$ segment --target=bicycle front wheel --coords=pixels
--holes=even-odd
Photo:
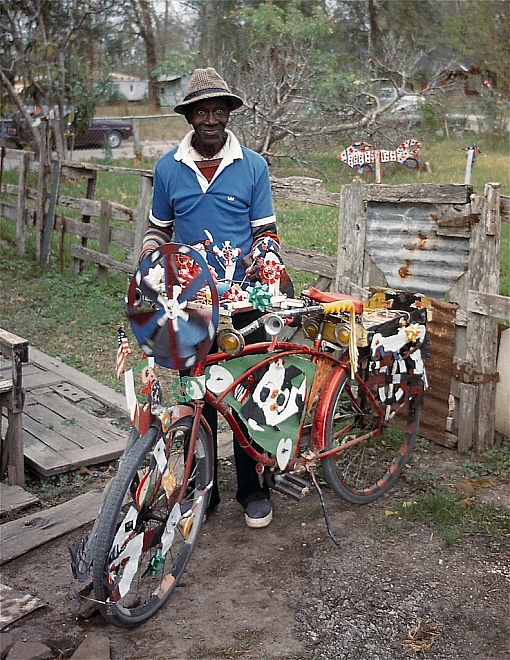
[[[389,396],[385,397],[385,403],[381,403],[380,386],[371,387],[357,376],[354,380],[344,371],[343,376],[337,381],[326,418],[325,451],[340,448],[339,452],[322,460],[325,479],[338,496],[352,504],[365,504],[376,500],[392,487],[401,473],[413,449],[418,431],[421,402],[421,397],[403,396],[399,399]]]
[[[131,628],[147,620],[162,606],[171,594],[182,576],[196,544],[209,499],[209,489],[213,472],[213,452],[209,438],[204,429],[200,427],[193,456],[189,456],[191,471],[186,487],[182,488],[188,459],[192,420],[188,417],[174,423],[165,435],[159,428],[152,428],[138,439],[122,461],[102,506],[93,561],[93,581],[94,591],[102,615],[110,622],[121,627]]]

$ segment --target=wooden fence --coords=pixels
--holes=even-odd
[[[338,259],[285,245],[281,249],[288,267],[316,274],[320,288],[331,287],[366,299],[375,287],[388,285],[406,290],[442,292],[434,302],[435,327],[431,327],[436,362],[428,372],[432,391],[428,397],[429,412],[421,417],[432,420],[431,428],[424,427],[426,437],[446,446],[480,452],[493,443],[497,345],[497,318],[510,320],[509,299],[498,295],[500,222],[509,220],[509,198],[500,196],[497,184],[488,184],[485,197],[474,197],[470,186],[350,184],[337,193],[326,192],[320,180],[303,177],[291,177],[272,180],[273,197],[334,207],[340,210]],[[18,254],[24,254],[26,226],[37,226],[37,256],[43,262],[48,259],[52,233],[72,234],[81,240],[71,245],[74,270],[79,271],[84,261],[97,264],[100,278],[106,278],[109,268],[131,274],[139,253],[150,206],[152,190],[152,171],[62,161],[45,170],[30,153],[1,149],[0,180],[5,164],[15,161],[18,172],[18,185],[1,183],[1,192],[16,196],[16,202],[0,202],[0,215],[16,221]],[[117,172],[140,179],[137,209],[94,198],[99,171]],[[60,176],[87,181],[86,197],[78,199],[58,194]],[[440,257],[446,248],[453,263],[460,249],[464,259],[453,271]],[[404,234],[412,246],[403,256],[392,248],[392,239],[402,242]],[[28,171],[38,172],[38,189],[32,189],[27,184]],[[124,260],[115,259],[109,254],[113,245],[124,248]],[[399,220],[394,230],[388,230],[388,222],[395,214]],[[133,228],[113,226],[112,220],[128,223]],[[67,209],[78,211],[79,219],[66,216]],[[93,250],[87,245],[90,240],[97,241],[98,248]],[[442,302],[445,292],[455,304]],[[425,266],[420,269],[420,258],[426,253]],[[429,259],[436,252],[440,260]],[[51,177],[51,192],[46,192]]]

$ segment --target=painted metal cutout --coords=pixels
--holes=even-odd
[[[374,171],[374,166],[378,160],[380,162],[397,162],[410,169],[419,169],[419,151],[421,148],[421,142],[411,139],[404,142],[395,150],[372,149],[372,145],[362,141],[354,143],[343,151],[337,158],[354,169],[360,174],[370,173]]]
[[[291,438],[282,438],[278,444],[276,454],[276,458],[279,469],[283,471],[292,455],[292,447],[293,443]]]
[[[206,369],[206,387],[216,395],[222,394],[226,403],[236,410],[248,427],[251,437],[267,451],[276,456],[281,440],[292,442],[287,459],[292,455],[298,435],[299,428],[305,409],[305,403],[315,370],[315,364],[305,357],[294,355],[281,357],[277,355],[271,356],[261,362],[261,355],[251,355],[232,359]],[[282,462],[288,448],[288,444],[282,444],[280,453]],[[248,370],[248,374],[235,384],[234,383]]]

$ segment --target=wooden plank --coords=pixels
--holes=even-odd
[[[101,266],[129,274],[132,274],[134,267],[132,264],[124,262],[120,262],[104,254],[76,244],[72,244],[70,247],[71,256],[75,258],[97,264],[99,266]]]
[[[9,392],[11,391],[13,387],[13,383],[12,379],[5,378],[1,377],[3,378],[0,378],[0,394],[4,393]]]
[[[102,199],[101,204],[100,222],[99,243],[98,247],[100,252],[107,256],[109,251],[110,237],[111,205],[108,201]],[[100,265],[98,273],[98,278],[100,283],[105,283],[108,279],[108,269]]]
[[[510,196],[506,195],[500,195],[500,206],[501,222],[510,222]]]
[[[139,196],[136,216],[135,235],[134,239],[133,254],[137,256],[140,254],[142,248],[143,238],[146,229],[151,206],[152,194],[152,175],[143,175],[140,180]]]
[[[401,203],[406,202],[439,204],[443,203],[454,204],[465,204],[469,203],[473,187],[462,184],[403,184],[397,185],[375,184],[364,184],[364,198],[366,201],[379,202],[394,202]]]
[[[510,321],[510,297],[470,290],[468,290],[468,296],[467,307],[468,311],[486,316],[493,317]]]
[[[103,463],[107,463],[118,458],[125,449],[128,433],[126,432],[125,438],[117,440],[101,445],[92,445],[83,448],[64,450],[60,453],[30,433],[27,427],[24,432],[24,447],[26,464],[43,477],[47,477],[67,472],[82,466],[98,465]]]
[[[45,407],[48,413],[52,415],[55,424],[62,420],[71,421],[73,427],[78,426],[90,433],[92,432],[99,440],[107,440],[113,436],[118,438],[123,436],[124,432],[107,421],[99,417],[92,416],[78,406],[66,400],[56,393],[51,393],[33,391],[27,394],[27,399],[25,409],[27,413],[35,418],[36,412],[30,407],[35,403]],[[44,416],[43,408],[36,407],[38,412]],[[93,419],[93,427],[91,430],[91,422]],[[42,418],[38,418],[40,422]]]
[[[271,177],[271,189],[274,198],[323,205],[325,206],[338,207],[340,199],[340,194],[327,191],[323,187],[323,182],[319,179],[306,177],[292,176],[294,177],[279,178]]]
[[[334,279],[336,271],[336,258],[317,253],[313,253],[308,251],[286,245],[281,245],[281,256],[286,266],[296,270],[308,272]]]
[[[25,339],[5,330],[0,327],[0,352],[8,357],[12,357],[17,353],[18,353],[22,362],[24,363],[28,362],[28,341]]]
[[[153,173],[152,170],[139,169],[135,168],[129,168],[114,166],[110,166],[88,163],[79,163],[75,161],[62,160],[62,172],[67,176],[76,178],[79,171],[81,178],[89,178],[92,172],[106,171],[109,172],[117,172],[123,174],[130,174],[148,176],[152,177]]]
[[[73,384],[90,394],[96,399],[102,401],[108,405],[123,412],[126,412],[126,400],[125,395],[115,391],[90,377],[71,367],[59,360],[43,353],[37,349],[30,347],[30,361],[47,371],[52,372],[60,376],[69,383]]]
[[[350,184],[343,186],[340,194],[338,240],[338,253],[336,279],[336,287],[337,291],[343,277],[360,287],[367,285],[363,282],[364,262],[365,212],[363,193],[364,188],[363,184]]]
[[[458,443],[457,448],[460,453],[468,452],[473,446],[473,441],[475,422],[475,410],[477,402],[477,386],[461,383],[460,386],[460,394],[459,407],[460,413],[458,431]]]
[[[2,514],[22,508],[26,507],[39,501],[37,497],[31,493],[27,492],[25,489],[18,485],[8,485],[3,482],[0,482],[0,514]]]
[[[72,470],[74,467],[72,461],[68,461],[65,456],[61,454],[42,442],[39,438],[33,435],[25,425],[23,436],[25,461],[27,465],[40,475],[46,477]]]
[[[468,290],[498,295],[501,226],[499,208],[499,185],[485,184],[485,202],[481,207],[482,221],[472,227],[468,272],[469,280]],[[498,323],[497,318],[467,311],[466,347],[466,361],[473,370],[480,374],[493,374],[496,370],[498,331]],[[489,383],[485,385],[478,385],[478,394],[473,421],[473,449],[477,452],[481,452],[493,444],[495,388]],[[461,419],[465,413],[461,406],[459,413]],[[492,424],[492,431],[486,424]]]
[[[103,496],[103,491],[97,490],[92,490],[65,503],[30,516],[6,523],[0,526],[0,534],[2,541],[0,548],[0,566],[42,545],[89,523],[96,519]]]
[[[58,206],[80,211],[82,215],[94,217],[100,217],[101,201],[97,200],[83,198],[81,199],[63,195],[59,195],[58,200]],[[134,210],[119,203],[110,202],[111,206],[112,218],[118,220],[126,222],[133,222],[135,213]]]
[[[84,238],[98,240],[99,236],[99,228],[95,225],[81,222],[81,221],[64,216],[57,216],[55,229],[60,232],[64,228],[66,233]],[[111,242],[122,247],[133,248],[135,235],[133,230],[114,227],[110,227],[110,236]]]
[[[23,593],[6,585],[0,584],[0,630],[10,625],[14,622],[38,608],[45,606],[45,602],[32,595]]]

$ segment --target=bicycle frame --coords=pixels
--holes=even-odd
[[[351,367],[347,351],[338,359],[320,349],[320,341],[312,348],[299,344],[272,341],[258,343],[245,346],[241,354],[233,357],[224,352],[217,352],[209,355],[191,370],[191,377],[203,376],[207,367],[248,355],[262,355],[261,360],[246,370],[218,395],[206,389],[203,400],[192,401],[192,414],[197,419],[200,415],[205,401],[218,411],[226,421],[233,432],[236,441],[247,454],[262,466],[273,468],[278,466],[276,458],[256,450],[239,422],[239,418],[225,402],[226,397],[230,395],[247,379],[253,376],[256,372],[277,360],[290,356],[302,355],[310,357],[313,364],[320,360],[326,360],[331,366],[331,371],[326,379],[322,392],[316,404],[314,413],[310,421],[311,425],[310,453],[305,457],[301,456],[303,434],[307,415],[303,415],[299,425],[293,456],[289,460],[285,469],[291,471],[300,469],[312,462],[335,455],[342,451],[379,435],[384,419],[384,411],[374,397],[359,374],[352,375],[356,382],[378,412],[381,423],[371,432],[354,438],[326,452],[326,418],[331,405],[331,398],[343,375],[350,372]],[[309,389],[313,388],[313,381]]]

